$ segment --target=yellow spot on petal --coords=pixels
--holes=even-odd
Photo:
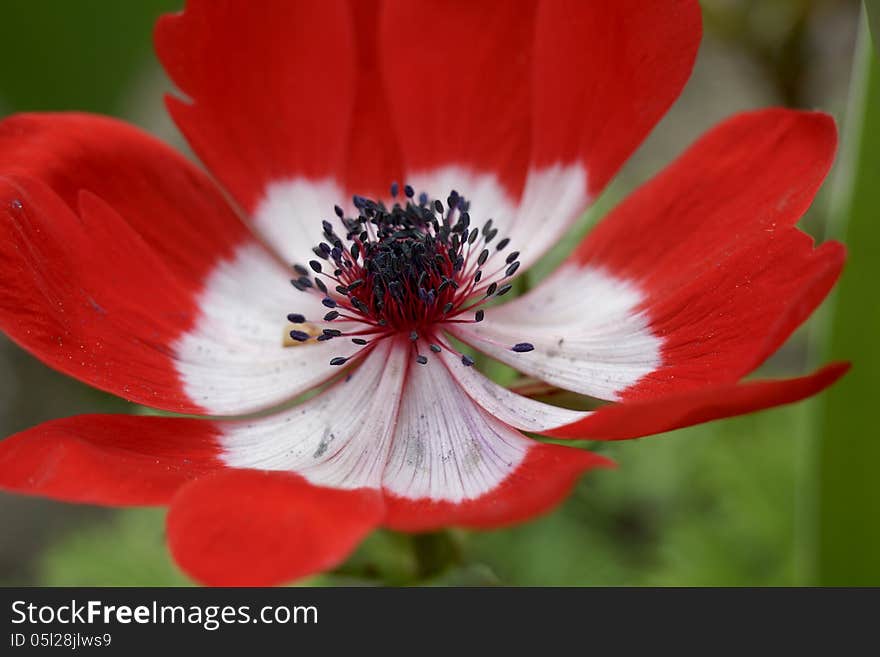
[[[282,337],[282,347],[298,347],[310,344],[310,341],[302,342],[297,341],[290,337],[290,331],[297,330],[304,332],[314,338],[318,337],[322,332],[321,328],[311,323],[295,324],[288,322],[284,330]]]

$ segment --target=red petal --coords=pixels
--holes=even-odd
[[[710,131],[660,174],[629,197],[594,229],[572,256],[572,262],[601,268],[637,285],[646,296],[643,306],[649,317],[652,332],[663,339],[661,367],[619,395],[623,398],[637,398],[714,383],[735,381],[751,371],[782,344],[826,296],[839,275],[846,255],[841,245],[831,242],[813,250],[812,241],[793,226],[807,209],[833,161],[836,144],[834,120],[823,114],[774,109],[738,115]]]
[[[180,566],[195,579],[208,585],[249,586],[279,584],[332,568],[343,560],[371,530],[379,524],[383,511],[381,496],[378,491],[365,489],[343,490],[313,486],[295,474],[249,470],[227,470],[202,478],[181,490],[173,501],[167,520],[168,538],[171,551]]]
[[[530,51],[533,38],[535,5],[533,1],[444,2],[440,0],[422,2],[389,2],[385,5],[380,26],[381,53],[392,113],[408,173],[456,164],[495,173],[514,198],[518,196],[524,180],[529,154]],[[450,190],[424,190],[431,194],[445,194]]]
[[[197,287],[207,272],[249,238],[249,233],[208,177],[171,148],[141,130],[116,120],[92,115],[66,113],[62,114],[25,114],[13,116],[0,123],[0,174],[40,180],[53,190],[72,211],[78,212],[80,193],[84,190],[94,193],[113,208],[163,261],[188,289]]]
[[[0,254],[0,272],[7,283],[0,292],[0,326],[12,339],[51,366],[105,390],[142,403],[184,412],[197,412],[202,408],[186,395],[173,364],[171,344],[194,323],[198,310],[195,297],[210,269],[248,239],[247,232],[208,179],[163,143],[119,121],[86,115],[18,115],[0,123]]]
[[[621,399],[638,399],[692,389],[715,383],[734,382],[751,372],[780,347],[796,328],[801,325],[828,294],[842,271],[846,251],[838,242],[829,242],[814,250],[812,238],[794,228],[760,236],[750,245],[730,255],[719,256],[714,263],[685,283],[671,287],[645,303],[653,332],[663,338],[660,367],[620,394]]]
[[[562,162],[582,161],[586,167],[590,195],[595,197],[677,98],[690,75],[701,37],[700,9],[696,0],[615,0],[611,2],[584,2],[580,0],[546,0],[540,3],[536,20],[533,74],[532,109],[533,139],[531,161],[537,167]]]
[[[512,198],[519,198],[528,168],[581,162],[587,171],[591,196],[598,192],[678,96],[691,70],[701,32],[699,6],[692,0],[589,2],[470,2],[450,3],[437,0],[425,2],[389,2],[385,9],[380,28],[383,61],[393,116],[408,173],[452,165],[495,174]],[[422,38],[400,38],[410,31],[423,29]]]
[[[216,458],[219,451],[212,423],[195,419],[102,415],[86,415],[47,422],[0,441],[0,489],[10,492],[43,496],[63,501],[117,506],[166,505],[180,486],[201,475],[223,466]]]
[[[517,469],[513,472],[494,489],[478,498],[457,503],[427,499],[410,499],[385,492],[387,514],[383,524],[392,529],[403,531],[426,531],[448,526],[455,526],[486,529],[513,524],[547,512],[566,498],[577,479],[583,472],[595,468],[613,466],[612,462],[601,456],[586,451],[547,444],[535,443]]]
[[[358,67],[355,98],[360,99],[353,111],[348,141],[344,179],[345,187],[350,193],[375,198],[387,197],[390,183],[396,181],[403,182],[404,176],[400,151],[391,121],[389,104],[381,68],[379,34],[380,0],[358,0],[350,3],[356,29],[357,63]]]
[[[687,281],[693,274],[712,265],[719,256],[765,232],[777,232],[794,225],[809,206],[834,159],[837,141],[834,119],[825,114],[778,109],[738,114],[713,128],[649,182],[634,192],[590,233],[572,257],[576,262],[607,267],[616,275],[640,282],[649,292],[660,291],[663,287]]]
[[[386,131],[380,80],[375,66],[372,3],[356,7],[355,13],[365,22],[355,27],[350,6],[341,0],[266,0],[256,12],[251,1],[190,0],[183,13],[162,17],[155,32],[156,51],[170,76],[192,103],[170,97],[168,109],[198,155],[249,213],[255,209],[270,182],[299,177],[311,179],[334,178],[341,183],[348,168],[355,184],[371,187],[380,179],[383,192],[396,172],[393,140]],[[372,163],[366,162],[366,151],[372,151]],[[358,71],[357,59],[363,64],[363,71]]]
[[[207,177],[158,140],[117,121],[92,115],[20,115],[0,123],[0,271],[7,283],[0,292],[0,329],[49,365],[100,388],[141,403],[180,412],[234,414],[253,411],[293,397],[321,380],[321,370],[303,365],[328,360],[317,351],[282,350],[281,336],[290,297],[289,274],[250,234]]]
[[[546,432],[549,437],[602,440],[622,440],[660,433],[717,419],[749,413],[798,401],[818,393],[838,380],[850,368],[848,363],[834,363],[810,375],[795,379],[758,381],[715,386],[689,392],[605,406],[583,420]]]
[[[173,341],[193,322],[195,310],[193,298],[169,270],[119,216],[95,196],[84,192],[77,217],[54,193],[37,181],[0,179],[2,234],[0,241],[0,272],[6,283],[0,291],[0,327],[13,340],[52,367],[102,389],[142,403],[187,412],[198,412],[201,408],[188,398],[176,373],[170,351]]]

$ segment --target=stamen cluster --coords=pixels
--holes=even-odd
[[[420,352],[419,341],[425,340],[434,354],[451,348],[437,330],[445,323],[466,323],[483,321],[485,302],[508,293],[513,285],[503,281],[514,275],[520,265],[517,250],[502,257],[510,242],[506,237],[500,238],[491,218],[481,227],[472,227],[468,201],[454,190],[447,196],[446,205],[421,193],[416,200],[412,186],[404,186],[402,200],[398,184],[391,185],[392,208],[381,202],[359,196],[352,198],[358,216],[347,217],[341,207],[335,206],[336,224],[323,220],[323,240],[312,249],[317,259],[293,265],[296,276],[290,283],[299,291],[321,295],[321,303],[328,309],[322,320],[358,322],[359,327],[351,332],[325,327],[315,339],[323,341],[346,336],[363,348],[391,335],[408,334],[417,362],[427,364],[427,357]],[[294,328],[289,336],[302,343],[314,337],[308,332]],[[287,319],[294,324],[306,323],[305,315],[292,312]],[[510,348],[520,353],[533,350],[530,343],[519,343]],[[342,365],[349,359],[336,356],[330,364]],[[474,364],[470,357],[461,355],[464,365]]]

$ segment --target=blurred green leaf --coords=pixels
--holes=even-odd
[[[417,579],[419,567],[410,538],[406,535],[385,530],[380,530],[372,533],[333,575],[337,578],[349,578],[353,581],[360,581],[373,584],[396,585],[403,585],[411,583]]]
[[[562,507],[544,518],[512,528],[470,534],[465,544],[465,562],[483,564],[505,585],[550,586],[618,585],[709,586],[716,585],[781,586],[794,584],[794,523],[796,456],[809,419],[806,405],[795,405],[691,428],[640,440],[608,444],[606,452],[620,464],[618,470],[589,473]]]
[[[140,0],[133,2],[109,0],[5,0],[2,5],[3,38],[0,42],[0,103],[8,111],[43,110],[76,110],[118,114],[122,98],[136,71],[152,59],[151,32],[155,18],[161,13],[179,9],[183,0]]]
[[[874,43],[876,52],[880,55],[880,27],[880,0],[865,0],[864,4],[868,20],[870,30]]]
[[[876,396],[880,386],[880,351],[875,343],[880,332],[880,305],[877,301],[877,284],[880,279],[880,142],[880,64],[871,49],[870,35],[863,19],[856,58],[839,175],[845,176],[837,187],[833,213],[833,237],[845,240],[849,251],[847,267],[836,291],[826,353],[832,359],[853,360],[853,370],[821,398],[816,460],[818,492],[815,500],[816,540],[814,583],[821,585],[880,585],[880,524],[877,513],[880,508],[880,444],[876,424]]]
[[[446,587],[450,586],[459,587],[475,587],[496,586],[500,584],[499,580],[489,567],[484,564],[470,564],[462,566],[455,567],[445,571],[434,578],[428,579],[420,583],[427,586]]]
[[[129,509],[119,512],[110,522],[85,529],[54,544],[42,555],[40,563],[40,584],[44,586],[185,586],[193,584],[174,565],[165,543],[164,509]]]

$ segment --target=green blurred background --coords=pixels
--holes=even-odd
[[[846,135],[838,163],[801,226],[822,241],[830,236],[845,239],[851,252],[847,271],[835,297],[762,368],[762,376],[799,374],[832,357],[853,360],[855,370],[829,394],[802,404],[626,443],[597,446],[619,462],[618,470],[585,476],[564,506],[548,516],[517,528],[480,533],[454,532],[416,537],[377,531],[339,571],[313,579],[312,584],[409,583],[543,585],[880,585],[880,501],[878,432],[870,413],[880,374],[875,339],[880,333],[876,287],[880,274],[877,179],[880,174],[880,124],[880,79],[856,0],[704,0],[705,33],[693,77],[678,102],[580,225],[532,277],[533,282],[610,206],[668,162],[708,127],[738,110],[774,105],[821,109],[834,114]],[[121,116],[186,150],[162,107],[162,95],[170,86],[152,54],[151,27],[159,13],[179,8],[182,0],[0,0],[0,115],[25,110],[85,110]],[[171,563],[164,546],[162,510],[110,510],[0,494],[0,585],[169,585],[189,583]],[[132,406],[53,372],[0,336],[0,437],[49,419],[86,412],[135,412]]]

